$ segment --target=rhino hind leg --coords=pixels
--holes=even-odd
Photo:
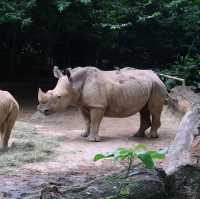
[[[89,142],[90,141],[94,141],[92,142],[96,141],[96,142],[100,141],[100,137],[98,135],[99,127],[101,122],[104,115],[104,110],[100,109],[96,108],[98,109],[91,109],[90,112],[91,123],[90,124],[90,133],[88,137]]]
[[[1,139],[0,153],[1,152],[5,152],[6,151],[8,147],[8,142],[6,145],[5,138],[7,126],[7,123],[5,122],[4,121],[1,125],[0,129],[1,133],[0,131]]]
[[[85,109],[81,109],[81,111],[83,118],[85,122],[85,126],[86,125],[84,132],[80,135],[83,137],[88,137],[90,132],[90,126],[91,120],[90,119],[90,115],[89,111]]]
[[[158,129],[161,125],[161,119],[160,121],[161,116],[162,108],[163,110],[164,99],[160,98],[160,100],[158,99],[154,102],[156,103],[151,103],[149,104],[149,108],[152,118],[152,123],[150,132],[149,137],[152,138],[157,138],[159,137],[157,131]]]
[[[151,125],[150,115],[150,111],[148,109],[146,105],[140,112],[140,127],[136,134],[134,134],[134,137],[144,137],[145,135],[145,130],[149,128]]]
[[[153,115],[152,113],[152,125],[149,136],[151,138],[158,138],[159,137],[157,131],[160,126],[161,126],[160,117],[157,115]]]
[[[1,127],[1,151],[7,151],[8,149],[8,143],[11,133],[12,130],[14,126],[15,122],[17,118],[17,110],[15,111],[14,109],[13,112],[10,113],[7,118],[4,122]]]

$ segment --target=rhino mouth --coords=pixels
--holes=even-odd
[[[43,114],[47,116],[48,115],[53,114],[51,113],[53,112],[48,109],[42,109],[39,107],[38,106],[38,111]]]
[[[43,113],[45,115],[50,115],[51,113],[51,111],[49,110],[44,110]]]

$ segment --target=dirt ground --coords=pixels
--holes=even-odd
[[[104,152],[113,151],[120,147],[130,147],[137,143],[143,143],[147,145],[149,149],[163,149],[167,148],[174,137],[179,121],[165,110],[163,111],[162,120],[162,125],[159,131],[160,136],[158,139],[136,138],[132,137],[139,127],[139,115],[135,115],[131,117],[122,119],[104,118],[100,128],[100,136],[102,137],[102,141],[97,143],[89,142],[84,138],[83,139],[80,135],[84,127],[83,120],[77,109],[71,108],[66,111],[67,112],[58,113],[45,117],[33,118],[32,115],[36,112],[35,107],[31,106],[25,106],[21,111],[18,120],[19,121],[28,123],[38,130],[40,136],[47,136],[52,138],[52,140],[57,139],[60,143],[52,150],[55,151],[54,156],[49,156],[48,160],[36,162],[26,163],[16,167],[4,168],[0,168],[0,199],[11,199],[38,198],[41,189],[48,183],[58,183],[72,185],[78,183],[83,183],[102,175],[119,169],[117,165],[108,160],[96,162],[92,160],[95,154]],[[11,139],[12,143],[15,140]],[[162,165],[162,163],[157,164]]]

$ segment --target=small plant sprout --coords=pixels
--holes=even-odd
[[[128,161],[128,163],[126,177],[128,177],[130,171],[133,164],[134,160],[139,159],[146,168],[150,169],[154,169],[155,167],[155,166],[154,160],[156,159],[163,160],[165,157],[165,152],[160,150],[156,151],[150,150],[146,150],[146,146],[143,144],[138,144],[130,148],[120,148],[115,151],[111,153],[111,152],[103,154],[96,154],[94,158],[94,161],[111,158],[115,162],[124,161]]]

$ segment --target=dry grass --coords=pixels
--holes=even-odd
[[[18,167],[23,165],[23,164],[43,161],[47,161],[48,160],[54,156],[56,152],[55,151],[56,147],[58,147],[60,142],[59,137],[49,137],[42,135],[38,133],[36,128],[34,128],[31,124],[24,122],[17,122],[14,129],[13,129],[11,142],[12,141],[14,143],[12,147],[6,152],[0,154],[0,168]]]

